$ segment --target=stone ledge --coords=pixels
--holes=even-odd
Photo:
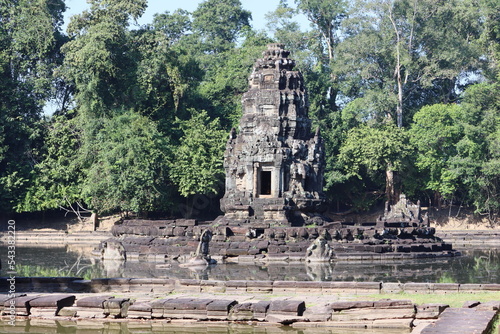
[[[286,293],[299,295],[305,293],[317,294],[332,293],[348,294],[387,293],[415,293],[442,294],[460,292],[485,292],[500,291],[500,284],[411,283],[374,282],[310,281],[244,281],[240,280],[220,281],[181,279],[180,280],[156,278],[117,278],[84,280],[76,277],[17,277],[16,282],[16,289],[17,293],[36,292],[62,292],[66,293],[81,292],[149,292],[220,292],[237,293],[244,292],[274,294]],[[9,283],[6,277],[1,277],[0,282],[0,288],[7,288]]]

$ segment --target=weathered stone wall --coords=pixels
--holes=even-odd
[[[319,237],[323,238],[332,250],[331,259],[348,260],[368,260],[384,258],[399,259],[409,259],[425,257],[452,256],[456,254],[450,245],[433,236],[433,230],[423,229],[416,224],[400,228],[387,227],[376,224],[353,225],[337,223],[316,227],[293,227],[273,226],[264,223],[251,225],[221,225],[215,224],[200,225],[194,220],[149,221],[152,224],[128,219],[121,224],[113,226],[112,233],[122,244],[129,259],[149,258],[154,260],[161,259],[176,259],[181,256],[191,254],[195,251],[202,233],[208,228],[213,234],[210,244],[210,255],[222,257],[239,257],[247,261],[307,261],[307,250]]]

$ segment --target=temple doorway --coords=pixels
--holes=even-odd
[[[263,170],[261,171],[260,172],[260,184],[259,195],[271,195],[272,191],[272,172]]]

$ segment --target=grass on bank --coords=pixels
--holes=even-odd
[[[394,299],[407,299],[418,305],[429,303],[437,303],[446,304],[452,307],[462,307],[466,301],[479,301],[483,303],[491,301],[500,301],[500,291],[493,292],[462,293],[432,294],[404,293],[384,294],[376,294],[360,296],[357,296],[356,300],[371,300]]]

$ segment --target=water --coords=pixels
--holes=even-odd
[[[236,324],[219,323],[207,324],[198,324],[194,323],[184,324],[170,324],[163,321],[144,321],[110,322],[90,320],[91,321],[77,321],[41,320],[34,319],[28,320],[21,320],[17,319],[16,326],[11,326],[4,321],[0,320],[0,333],[42,333],[46,334],[55,333],[73,334],[78,333],[106,334],[149,333],[190,334],[300,334],[405,334],[410,333],[410,329],[344,329],[322,328],[294,329],[290,327],[255,326]]]
[[[16,247],[16,262],[19,267],[19,276],[75,276],[88,278],[121,277],[129,277],[140,278],[144,277],[209,279],[214,280],[238,280],[245,279],[252,280],[341,281],[423,282],[460,283],[500,283],[500,249],[466,249],[462,251],[463,256],[448,258],[422,259],[401,261],[337,262],[326,264],[286,263],[250,264],[219,264],[198,272],[179,267],[178,263],[164,263],[131,261],[123,262],[104,262],[93,258],[81,249],[72,249],[65,247],[50,248],[40,247],[20,247]],[[3,245],[0,249],[0,256],[3,266],[0,272],[0,276],[6,276],[7,249]]]

